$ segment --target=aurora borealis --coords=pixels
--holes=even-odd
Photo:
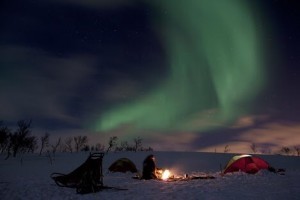
[[[141,137],[146,146],[151,146],[158,150],[221,151],[227,143],[234,149],[248,148],[249,144],[255,143],[262,148],[276,149],[283,145],[289,146],[298,145],[300,125],[299,63],[300,64],[298,13],[299,7],[297,1],[253,0],[174,0],[170,1],[150,0],[92,0],[86,1],[74,0],[46,0],[42,2],[31,0],[5,0],[1,3],[0,12],[0,120],[12,128],[19,119],[33,119],[34,134],[50,133],[53,137],[79,134],[93,136],[92,141],[105,140],[111,136],[117,136],[122,140],[130,140],[137,136]]]
[[[158,11],[153,11],[154,25],[158,30],[167,52],[169,68],[169,74],[162,84],[145,95],[128,104],[113,108],[107,113],[102,114],[97,126],[98,130],[106,130],[118,127],[123,124],[133,124],[134,128],[145,129],[166,129],[177,130],[206,129],[206,126],[194,127],[184,125],[184,121],[189,121],[195,114],[212,110],[217,111],[209,118],[226,122],[237,117],[248,109],[249,103],[263,85],[264,73],[260,58],[262,54],[259,35],[259,31],[255,29],[253,18],[245,2],[233,0],[224,2],[208,1],[176,1],[171,4],[169,2],[151,1]],[[164,13],[159,13],[159,10],[164,10]]]

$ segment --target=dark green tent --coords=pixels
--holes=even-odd
[[[138,171],[135,165],[132,161],[127,158],[121,158],[117,160],[114,163],[113,162],[109,168],[109,171],[114,172],[120,172],[124,173],[128,171],[132,172],[133,173],[139,172]]]

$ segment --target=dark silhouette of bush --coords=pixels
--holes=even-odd
[[[2,121],[0,121],[0,152],[3,153],[7,151],[9,144],[10,135],[11,133],[7,126],[4,126]]]
[[[37,139],[35,136],[31,136],[31,128],[30,130],[31,124],[31,120],[27,122],[25,120],[21,120],[17,122],[18,128],[14,133],[9,135],[9,142],[7,150],[7,155],[6,159],[8,159],[12,152],[13,157],[17,157],[15,156],[19,153],[34,152],[38,147],[37,143]]]

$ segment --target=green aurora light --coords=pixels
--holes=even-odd
[[[154,30],[161,36],[161,40],[165,47],[169,59],[170,74],[161,85],[144,96],[128,104],[115,107],[105,113],[101,114],[101,118],[96,123],[96,131],[108,131],[124,125],[129,125],[135,130],[170,130],[174,131],[187,130],[204,130],[216,123],[227,123],[239,116],[246,113],[251,106],[251,101],[263,86],[264,78],[260,56],[262,52],[260,47],[259,34],[255,28],[255,24],[248,5],[244,1],[236,0],[228,0],[224,1],[216,0],[190,0],[186,1],[178,0],[168,1],[151,0],[147,1],[154,10],[152,18]],[[202,121],[210,121],[210,123],[200,123]],[[192,121],[199,123],[188,123]]]

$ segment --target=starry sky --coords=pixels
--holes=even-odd
[[[225,145],[230,145],[231,151],[248,152],[250,144],[255,143],[263,151],[277,151],[280,147],[300,145],[300,81],[298,77],[300,73],[299,5],[298,1],[270,0],[261,1],[240,0],[213,1],[209,0],[172,0],[161,1],[157,0],[89,0],[85,1],[75,0],[5,0],[0,2],[0,118],[6,125],[13,127],[19,119],[32,120],[34,134],[44,134],[47,130],[53,137],[73,135],[88,135],[92,140],[101,142],[112,136],[118,136],[120,140],[131,140],[136,137],[141,137],[145,146],[150,146],[157,150],[200,151],[223,151]]]

